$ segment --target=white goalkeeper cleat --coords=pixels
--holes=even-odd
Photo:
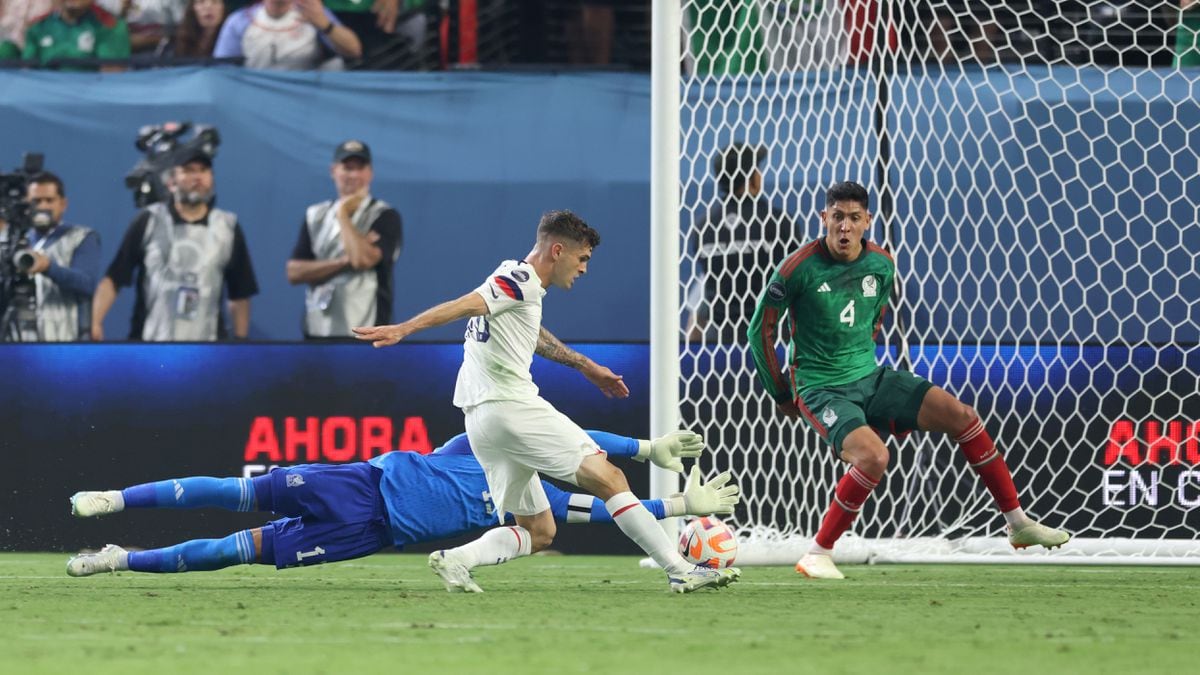
[[[128,554],[126,550],[116,545],[108,544],[102,548],[99,552],[82,554],[70,558],[67,564],[67,572],[70,577],[84,577],[103,572],[112,572],[128,570],[127,560]]]
[[[740,578],[740,570],[735,567],[720,569],[715,569],[699,566],[695,566],[686,573],[678,575],[668,575],[669,586],[671,591],[678,593],[688,593],[704,588],[720,589],[735,582]]]
[[[108,491],[85,491],[75,493],[70,499],[72,507],[72,515],[79,517],[94,517],[119,512],[124,509],[124,502],[122,493],[118,489]]]
[[[442,580],[448,592],[462,592],[483,593],[482,589],[474,580],[470,570],[466,565],[456,559],[453,553],[448,554],[446,550],[439,550],[430,555],[428,561],[429,566]]]
[[[1069,541],[1071,536],[1068,532],[1048,527],[1031,520],[1027,524],[1015,529],[1010,527],[1008,537],[1011,544],[1016,550],[1038,545],[1048,549],[1060,547]]]
[[[795,570],[806,577],[813,579],[845,579],[844,575],[837,568],[829,554],[807,553],[795,564]]]

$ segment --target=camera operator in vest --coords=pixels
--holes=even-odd
[[[360,141],[348,140],[337,147],[330,172],[339,198],[309,205],[296,245],[287,264],[287,277],[291,284],[307,284],[303,328],[306,339],[349,338],[353,327],[391,324],[393,293],[393,270],[402,242],[402,225],[399,213],[388,204],[369,195],[373,172],[369,147]]]
[[[243,339],[248,336],[250,316],[249,298],[259,291],[242,231],[234,213],[214,207],[212,157],[198,147],[175,156],[170,178],[171,202],[150,204],[136,215],[93,298],[92,339],[103,340],[103,320],[115,300],[119,288],[136,283],[137,292],[130,334],[131,340],[158,341],[213,341],[228,335],[221,306],[223,287],[228,298],[234,338]]]
[[[33,281],[36,300],[36,321],[27,326],[18,326],[16,331],[5,330],[5,340],[61,342],[86,339],[89,332],[92,293],[96,286],[100,263],[99,235],[90,228],[61,222],[67,203],[63,183],[59,177],[49,172],[40,172],[31,176],[27,181],[26,200],[29,205],[29,226],[26,235],[29,247],[16,251],[13,260],[16,271]]]

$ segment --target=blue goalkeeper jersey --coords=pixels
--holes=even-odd
[[[473,530],[497,525],[497,517],[484,472],[472,454],[436,454],[425,456],[409,452],[391,452],[370,460],[371,464],[381,469],[380,488],[387,509],[394,545],[399,546],[451,537]]]
[[[394,544],[398,547],[461,535],[477,529],[496,526],[499,520],[483,470],[472,453],[466,434],[459,434],[428,456],[407,452],[390,452],[370,460],[370,464],[382,470],[379,487],[387,510]],[[589,430],[588,435],[612,456],[635,456],[638,446],[638,440]],[[566,523],[569,508],[583,508],[569,505],[571,494],[542,481],[556,518]]]

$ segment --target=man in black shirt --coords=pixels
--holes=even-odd
[[[129,339],[151,341],[213,341],[227,336],[220,300],[226,290],[234,337],[242,340],[248,336],[250,315],[249,298],[259,291],[243,234],[235,214],[214,207],[212,158],[200,150],[177,158],[171,177],[172,202],[152,204],[141,211],[132,222],[115,257],[93,296],[92,335],[95,340],[104,339],[103,320],[116,298],[118,289],[136,281],[137,296]]]
[[[335,151],[330,173],[339,197],[308,206],[298,239],[287,265],[287,277],[291,284],[307,284],[303,330],[306,339],[333,338],[350,338],[352,327],[386,325],[392,323],[393,269],[402,245],[402,223],[399,213],[384,201],[371,197],[370,190],[373,173],[370,148],[362,141],[348,140],[339,145]]]
[[[703,282],[703,295],[692,309],[689,325],[689,338],[694,341],[704,339],[716,342],[744,342],[746,330],[756,307],[759,281],[781,263],[793,245],[794,226],[790,218],[774,207],[762,193],[763,177],[759,168],[766,155],[766,148],[736,143],[719,152],[712,163],[721,198],[704,219],[693,227],[689,246],[696,259]]]

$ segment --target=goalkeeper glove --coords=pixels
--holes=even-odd
[[[683,430],[677,430],[651,441],[639,440],[639,449],[634,459],[640,461],[650,460],[654,464],[667,470],[679,473],[683,473],[683,466],[681,458],[693,458],[699,456],[704,449],[705,445],[703,438],[694,432]]]
[[[733,475],[728,471],[723,472],[707,483],[703,483],[699,468],[694,468],[688,477],[685,491],[681,494],[674,494],[663,500],[667,517],[685,515],[705,516],[716,514],[727,515],[733,513],[735,507],[740,501],[740,488],[735,484],[729,485]]]

